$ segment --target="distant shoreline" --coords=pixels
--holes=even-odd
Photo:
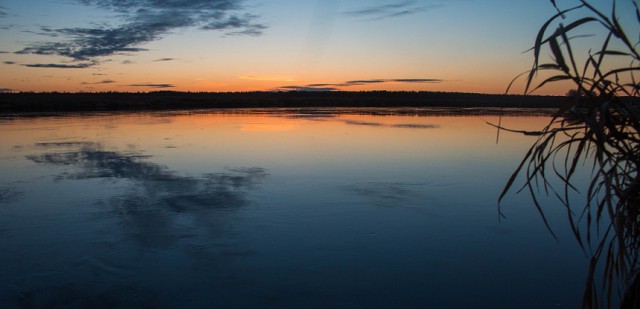
[[[192,110],[236,108],[375,108],[379,107],[390,108],[421,108],[425,107],[461,109],[474,108],[488,108],[540,109],[559,108],[567,98],[559,96],[538,96],[437,92],[400,92],[380,91],[358,92],[245,92],[223,93],[203,93],[160,91],[145,93],[118,93],[114,92],[98,93],[0,93],[0,114],[58,112],[88,112],[135,111]]]

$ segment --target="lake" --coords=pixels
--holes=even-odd
[[[510,193],[501,205],[505,218],[499,219],[497,201],[504,185],[536,137],[503,132],[496,144],[496,130],[484,121],[499,123],[496,115],[455,115],[427,110],[351,109],[291,110],[235,110],[218,111],[122,113],[4,117],[0,121],[0,302],[5,308],[80,307],[145,307],[178,308],[196,307],[361,308],[543,308],[580,306],[588,262],[568,229],[565,210],[553,198],[544,199],[545,211],[558,241],[549,233],[526,193]],[[540,130],[550,119],[543,115],[504,115],[501,125],[518,130]]]

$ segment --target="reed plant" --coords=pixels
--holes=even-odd
[[[509,88],[517,81],[524,81],[525,93],[529,94],[552,83],[569,83],[572,87],[566,102],[548,124],[540,132],[524,132],[539,136],[507,182],[499,200],[503,199],[508,192],[518,189],[515,184],[524,181],[521,191],[528,191],[535,206],[548,229],[555,236],[546,218],[541,195],[555,196],[566,210],[569,224],[576,240],[590,259],[583,301],[584,308],[610,307],[614,302],[625,308],[640,308],[640,181],[637,176],[640,163],[640,84],[636,75],[640,70],[640,56],[637,48],[640,43],[640,9],[636,0],[630,1],[634,10],[631,21],[621,19],[619,8],[615,0],[611,2],[611,11],[605,14],[603,9],[585,0],[576,0],[574,7],[563,9],[551,0],[557,12],[542,25],[531,50],[534,58],[532,68],[514,79]],[[578,185],[577,170],[587,167],[590,175],[588,184],[582,189]],[[575,196],[577,191],[585,198],[576,202]]]

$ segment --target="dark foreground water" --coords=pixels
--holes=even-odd
[[[83,307],[186,307],[393,308],[409,307],[482,308],[578,308],[586,272],[586,259],[566,228],[565,211],[551,199],[545,202],[547,215],[560,241],[553,239],[526,195],[510,195],[502,206],[507,219],[498,219],[497,200],[503,186],[535,137],[503,133],[496,145],[496,131],[482,120],[499,121],[494,116],[367,116],[350,113],[313,113],[233,111],[235,113],[155,113],[13,118],[0,119],[0,303],[2,308]],[[548,117],[504,117],[503,125],[517,129],[540,129]]]

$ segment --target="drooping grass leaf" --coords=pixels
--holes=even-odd
[[[570,228],[579,245],[591,254],[583,301],[584,308],[611,306],[615,287],[620,287],[624,294],[624,303],[640,304],[640,179],[640,84],[635,76],[640,70],[640,55],[626,33],[638,33],[638,28],[628,32],[619,21],[616,1],[612,0],[612,10],[609,18],[586,0],[579,0],[580,5],[564,11],[552,0],[551,3],[558,12],[542,25],[532,46],[534,62],[530,71],[518,75],[509,85],[508,89],[522,76],[527,75],[524,89],[527,94],[553,83],[571,81],[575,87],[574,92],[542,131],[508,181],[499,198],[500,202],[513,187],[518,175],[524,176],[524,183],[517,192],[527,190],[537,211],[548,230],[554,236],[538,195],[543,194],[556,198],[566,210]],[[599,27],[605,32],[592,37],[603,37],[602,44],[592,53],[590,48],[581,58],[571,41],[584,35],[572,35],[573,30],[583,29],[586,25]],[[585,200],[579,212],[575,211],[572,195],[579,192],[572,179],[579,168],[590,168],[591,178],[586,185]],[[544,47],[549,47],[553,59],[552,63],[540,63]],[[531,90],[538,73],[546,70],[554,71],[550,77],[545,77]],[[633,0],[635,18],[640,26],[640,7],[637,0]],[[547,29],[560,18],[564,19],[551,34]],[[596,281],[600,281],[604,302],[600,302]],[[627,67],[614,65],[624,58],[630,59]],[[572,20],[566,17],[577,12],[585,14]],[[560,183],[560,189],[549,178],[556,178]],[[596,271],[603,271],[603,276],[595,276]],[[583,65],[578,67],[578,58]]]

